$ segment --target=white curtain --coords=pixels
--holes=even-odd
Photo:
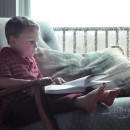
[[[0,17],[6,17],[21,16],[26,16],[30,17],[30,0],[0,0]]]

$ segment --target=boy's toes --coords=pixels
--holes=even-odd
[[[116,88],[110,92],[111,94],[111,96],[116,97],[117,97],[120,92],[120,88]]]
[[[109,106],[113,104],[114,100],[118,95],[120,91],[120,88],[116,88],[112,90],[109,92],[109,95],[105,103],[107,103],[105,104]]]

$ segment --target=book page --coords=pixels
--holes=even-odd
[[[76,87],[80,87],[78,86],[83,87],[85,86],[85,83],[86,79],[90,76],[86,76],[75,80],[73,80],[69,82],[64,83],[64,85],[71,85]]]
[[[106,74],[96,73],[98,74],[93,74],[88,76],[88,77],[85,81],[85,87],[90,87],[101,84],[104,82],[107,83],[107,82],[111,82],[112,81],[105,80],[103,79],[109,76],[110,75]]]

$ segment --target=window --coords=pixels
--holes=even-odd
[[[88,26],[86,27],[93,26],[130,26],[130,11],[129,0],[83,0],[31,0],[31,16],[32,18],[42,20],[49,21],[49,24],[50,22],[52,26],[68,26],[66,27],[73,26]]]

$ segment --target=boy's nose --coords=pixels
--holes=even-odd
[[[34,45],[34,48],[37,48],[37,41]]]

